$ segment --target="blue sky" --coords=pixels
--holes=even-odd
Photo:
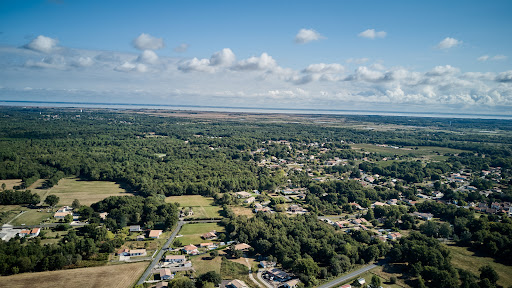
[[[512,40],[510,36],[512,1],[77,1],[18,1],[2,0],[0,6],[0,100],[74,101],[212,105],[234,106],[241,105],[292,108],[343,108],[408,109],[422,111],[484,111],[488,113],[510,113],[512,104]]]

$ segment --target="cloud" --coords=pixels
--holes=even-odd
[[[215,67],[227,67],[232,66],[236,59],[236,57],[230,48],[225,48],[220,51],[216,52],[208,59],[201,59],[195,58],[188,60],[182,61],[178,66],[178,70],[185,72],[190,72],[194,71],[203,72],[207,72],[211,73],[216,71]]]
[[[428,76],[443,76],[445,75],[458,73],[460,70],[457,68],[453,67],[450,65],[446,65],[444,66],[437,66],[435,67],[430,71],[425,74]]]
[[[462,42],[462,41],[449,37],[444,38],[441,42],[440,41],[436,47],[439,49],[447,49],[455,47],[463,43]]]
[[[210,66],[210,60],[208,59],[199,59],[195,57],[193,59],[182,61],[178,66],[178,70],[185,72],[190,72],[194,71],[203,72],[214,72],[214,68]]]
[[[312,64],[310,65],[301,72],[306,73],[336,73],[343,72],[345,68],[341,65],[336,63],[331,64],[320,63],[316,64]]]
[[[156,64],[158,61],[158,56],[154,51],[150,50],[144,50],[141,54],[137,59],[137,62],[149,64]]]
[[[376,82],[384,80],[384,75],[382,72],[369,69],[368,67],[362,66],[356,69],[354,73],[346,77],[344,80],[347,81],[361,80],[371,82]]]
[[[476,59],[479,61],[486,61],[490,58],[489,55],[484,55],[479,57]]]
[[[61,70],[65,70],[67,67],[66,68],[66,63],[64,57],[57,55],[50,55],[52,56],[48,56],[44,57],[41,61],[36,61],[30,60],[26,61],[25,66],[25,67],[38,68],[44,68]]]
[[[148,71],[147,66],[144,64],[139,63],[135,64],[127,61],[120,65],[114,68],[115,71],[124,72],[138,72],[143,73]]]
[[[189,44],[183,43],[173,49],[174,51],[178,53],[182,53],[187,51],[189,47]]]
[[[301,29],[297,34],[295,37],[295,42],[299,44],[303,44],[322,39],[326,39],[316,31],[312,29]]]
[[[211,56],[210,61],[210,65],[213,66],[229,66],[233,64],[235,62],[236,58],[235,54],[233,53],[231,49],[227,48],[225,48],[220,51],[216,52]]]
[[[94,64],[94,60],[92,58],[88,57],[79,57],[79,58],[71,63],[72,66],[79,67],[89,67],[93,65]]]
[[[235,70],[246,70],[250,71],[265,70],[269,70],[274,68],[277,67],[276,61],[270,56],[266,53],[262,53],[261,56],[257,57],[251,57],[247,59],[238,62],[233,68]]]
[[[41,35],[40,35],[34,39],[29,43],[24,46],[25,48],[40,52],[49,53],[53,51],[57,46],[58,42],[58,40],[48,37]]]
[[[156,50],[164,48],[165,46],[163,39],[154,37],[148,34],[142,33],[136,38],[132,41],[133,46],[137,49],[140,50]]]
[[[503,72],[499,73],[497,77],[496,76],[496,81],[499,82],[508,83],[512,83],[512,70],[510,70]]]
[[[498,61],[507,60],[508,58],[507,56],[503,55],[497,55],[493,57],[492,56],[492,60]]]
[[[371,39],[380,38],[385,38],[387,34],[385,31],[375,31],[375,29],[368,29],[358,34],[359,37]]]

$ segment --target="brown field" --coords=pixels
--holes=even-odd
[[[58,206],[67,205],[71,205],[74,199],[78,199],[81,205],[86,205],[88,206],[94,203],[102,200],[110,196],[132,196],[133,194],[129,193],[114,182],[102,181],[84,181],[72,178],[64,178],[66,179],[61,179],[57,185],[51,188],[49,194],[57,195],[60,199]]]
[[[104,266],[66,270],[31,273],[27,273],[3,277],[0,277],[0,283],[8,284],[7,286],[11,288],[34,287],[43,288],[64,287],[97,288],[101,287],[112,288],[125,288],[132,287],[149,264],[146,262],[135,263],[118,265]]]
[[[250,218],[254,216],[255,215],[252,211],[252,209],[244,207],[238,206],[231,206],[230,208],[233,212],[235,215],[240,216],[246,216]]]
[[[21,179],[8,179],[6,180],[0,180],[0,186],[3,183],[7,184],[6,185],[6,190],[10,190],[13,189],[14,186],[21,185],[22,181]]]

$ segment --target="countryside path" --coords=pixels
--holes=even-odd
[[[325,284],[319,286],[316,288],[328,288],[339,285],[344,282],[348,280],[366,272],[378,266],[374,264],[372,264],[363,267],[357,270],[334,280]]]
[[[170,245],[174,239],[181,228],[185,223],[184,221],[178,221],[178,224],[172,233],[168,240],[163,246],[146,270],[140,278],[137,283],[138,285],[143,284],[150,274],[156,264],[161,260],[162,256],[165,251]]]

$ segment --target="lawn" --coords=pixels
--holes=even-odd
[[[9,276],[1,277],[3,283],[8,283],[9,287],[14,288],[31,287],[35,286],[39,288],[68,287],[95,288],[99,287],[112,288],[125,288],[132,287],[149,264],[146,262],[135,263],[127,264],[74,269],[44,272],[31,273],[27,273]]]
[[[209,197],[205,197],[198,195],[186,195],[182,196],[174,196],[166,197],[166,202],[169,203],[179,203],[181,207],[186,207],[211,206],[213,203],[213,198]]]
[[[398,285],[396,284],[392,284],[388,282],[388,279],[386,279],[380,276],[370,272],[367,272],[351,279],[343,284],[350,284],[355,280],[360,278],[364,278],[366,282],[366,284],[370,284],[373,276],[375,275],[379,277],[381,281],[382,285],[383,288],[391,288],[410,287],[402,283],[403,286]]]
[[[48,211],[44,209],[40,210],[35,209],[31,209],[29,210],[28,210],[20,216],[11,222],[11,224],[15,226],[23,224],[28,225],[37,225],[48,218],[52,221],[54,212],[45,212]],[[37,211],[42,211],[40,212]]]
[[[218,256],[211,260],[207,260],[209,256],[206,254],[207,255],[203,255],[191,256],[190,259],[196,272],[195,273],[196,275],[200,275],[210,271],[214,271],[218,273],[220,273],[221,267],[221,261],[222,257]],[[204,260],[203,257],[207,257]]]
[[[455,154],[459,153],[464,152],[464,150],[454,149],[443,147],[426,146],[415,149],[417,147],[405,147],[398,149],[387,147],[382,147],[370,144],[353,144],[351,148],[359,150],[362,149],[367,152],[375,152],[387,155],[404,155],[413,154],[417,157],[424,156],[429,156],[433,157],[438,155],[436,154],[439,153],[442,155],[446,153]]]
[[[26,211],[28,209],[19,205],[0,205],[0,225],[2,225],[6,223],[12,219],[22,211]]]
[[[493,267],[499,275],[500,279],[498,280],[498,284],[503,286],[508,287],[512,286],[512,266],[507,266],[503,264],[495,262],[492,258],[488,257],[482,257],[476,255],[465,247],[461,247],[453,245],[447,245],[451,252],[452,259],[452,263],[455,267],[464,269],[469,271],[479,276],[480,272],[477,270],[481,267],[485,265],[489,265]]]
[[[198,195],[185,195],[183,196],[173,196],[167,197],[165,201],[168,203],[179,203],[182,208],[192,207],[194,214],[191,216],[184,217],[187,219],[200,218],[198,219],[211,218],[218,218],[222,216],[220,216],[221,206],[214,206],[214,202],[213,198],[209,197],[205,197]]]
[[[193,224],[185,224],[180,230],[179,234],[183,235],[183,237],[175,238],[180,240],[183,245],[196,244],[207,242],[213,242],[211,241],[205,240],[201,238],[201,235],[214,230],[220,232],[224,231],[224,227],[221,226],[216,223],[197,223]]]
[[[58,184],[50,189],[49,194],[57,195],[60,199],[58,205],[71,205],[74,199],[78,199],[82,205],[90,205],[106,198],[110,196],[131,196],[132,194],[123,189],[117,184],[113,182],[103,181],[85,181],[73,178],[66,178],[60,180]]]

